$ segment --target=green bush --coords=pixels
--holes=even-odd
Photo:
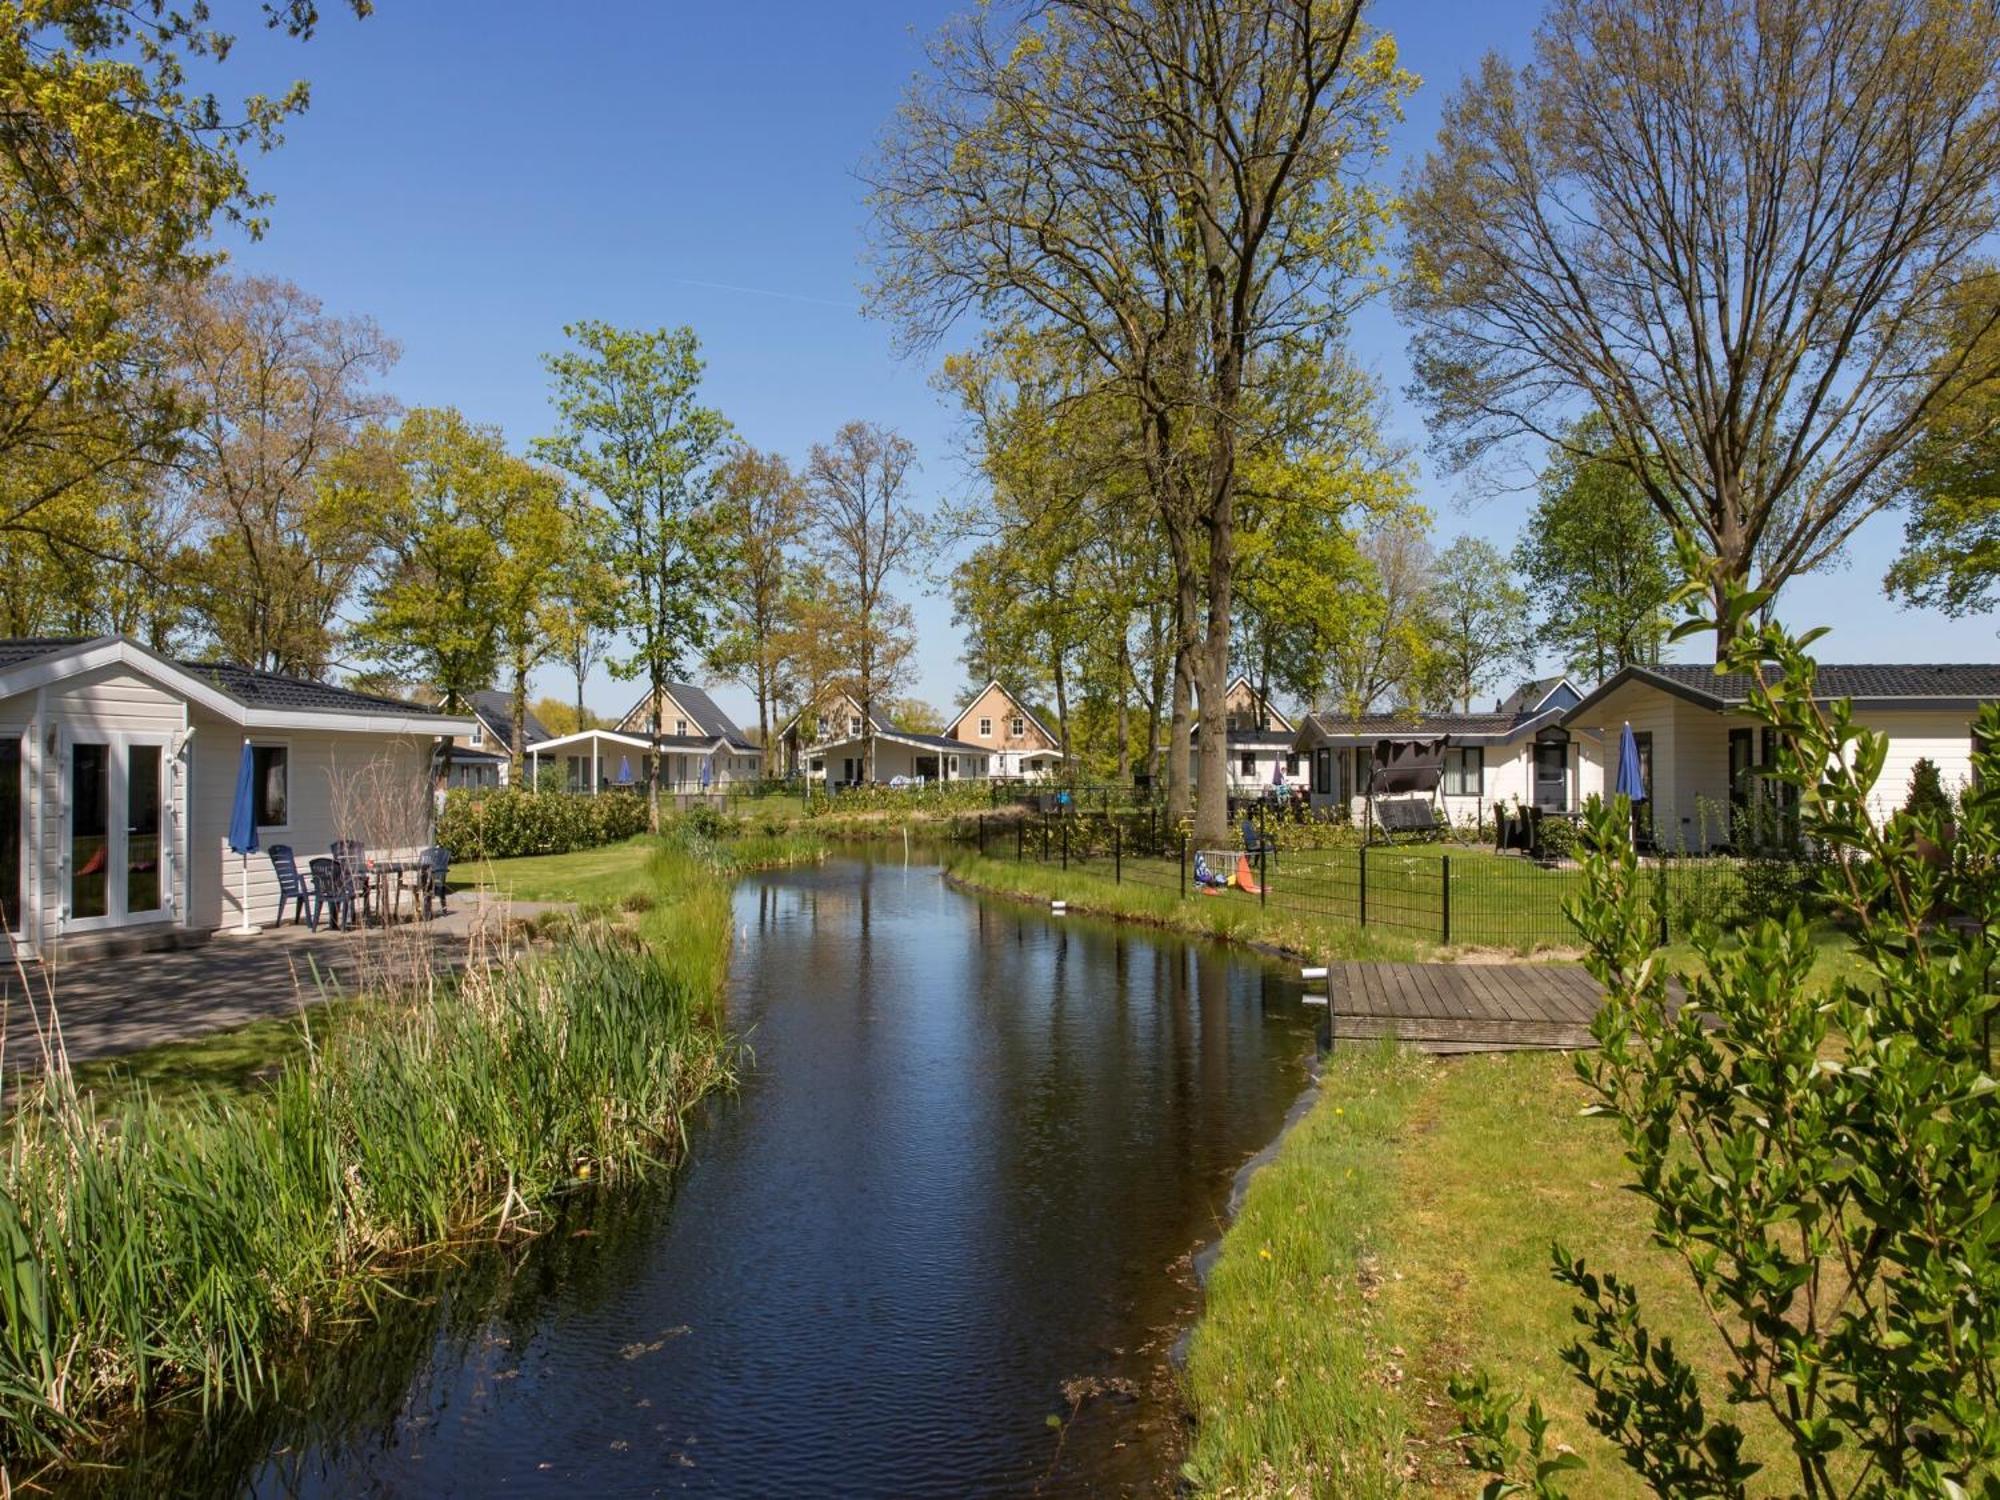
[[[495,790],[454,790],[448,794],[436,828],[436,840],[457,861],[564,853],[623,840],[646,830],[647,805],[643,797],[626,791],[592,795],[511,787]]]
[[[1567,819],[1558,817],[1544,817],[1539,822],[1537,836],[1540,855],[1550,859],[1567,859],[1574,855],[1578,841],[1577,826]]]
[[[1947,823],[1953,816],[1952,798],[1944,787],[1939,769],[1929,757],[1922,757],[1913,765],[1909,792],[1904,811],[1914,817],[1928,817]]]
[[[975,779],[904,787],[869,785],[842,789],[830,795],[820,788],[812,792],[808,806],[809,815],[816,817],[831,813],[886,811],[930,811],[960,809],[983,809],[993,805],[994,792],[988,781]]]

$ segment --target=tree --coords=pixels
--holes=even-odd
[[[783,456],[740,445],[731,452],[718,474],[715,519],[725,559],[720,576],[721,629],[707,657],[709,670],[749,686],[757,704],[759,745],[769,745],[774,709],[783,689],[786,610],[794,550],[803,538],[809,516],[805,486]]]
[[[453,409],[417,408],[392,431],[372,431],[338,467],[338,499],[373,528],[380,559],[363,591],[365,613],[354,632],[367,660],[394,677],[433,684],[448,711],[465,711],[473,693],[492,683],[500,656],[509,511],[528,505],[547,478],[524,461],[508,455],[499,429],[474,425]]]
[[[602,725],[601,717],[586,709],[580,715],[576,705],[560,697],[546,696],[536,699],[530,706],[529,712],[550,735],[559,737]]]
[[[577,728],[593,727],[594,719],[585,706],[586,683],[591,671],[607,655],[614,631],[629,612],[625,584],[613,569],[611,517],[599,506],[580,506],[570,509],[568,549],[554,564],[549,605],[544,609],[552,656],[561,662],[574,680],[573,717]]]
[[[47,535],[58,517],[45,509],[75,487],[132,463],[168,459],[190,410],[172,375],[161,293],[200,281],[219,258],[207,241],[218,216],[258,234],[265,200],[250,187],[243,156],[277,145],[284,121],[307,103],[303,83],[276,97],[251,96],[232,118],[211,93],[187,87],[188,68],[222,62],[232,38],[210,24],[205,5],[174,11],[162,0],[16,0],[0,11],[0,187],[7,253],[0,263],[0,468],[9,482],[0,496],[0,529]],[[266,24],[305,39],[318,23],[315,0],[267,0],[260,8]],[[349,0],[357,15],[368,14],[368,0]]]
[[[1666,629],[1666,606],[1675,585],[1669,533],[1665,522],[1629,469],[1617,463],[1580,455],[1598,446],[1589,431],[1578,431],[1553,451],[1539,482],[1539,497],[1515,551],[1515,566],[1526,580],[1538,614],[1536,640],[1563,660],[1569,670],[1601,680],[1629,663],[1657,661]]]
[[[707,642],[710,627],[704,608],[717,554],[706,511],[730,427],[721,414],[697,401],[704,366],[693,330],[625,331],[600,322],[580,322],[563,330],[575,348],[545,357],[559,419],[558,431],[534,444],[538,453],[573,478],[603,506],[612,520],[610,559],[614,571],[634,584],[623,594],[626,611],[620,623],[637,636],[637,655],[611,662],[618,676],[644,678],[649,688],[649,739],[659,740],[664,687]],[[650,827],[659,829],[659,754],[656,742],[646,753]]]
[[[812,548],[830,582],[841,613],[836,637],[844,645],[845,668],[838,681],[860,706],[867,721],[907,678],[914,637],[910,611],[888,592],[891,580],[915,559],[927,535],[926,519],[908,496],[916,461],[914,446],[899,434],[871,423],[856,421],[845,424],[830,443],[813,446],[807,469]],[[874,744],[871,736],[864,749],[864,780],[874,780]]]
[[[945,726],[944,716],[926,700],[914,697],[898,697],[888,705],[889,720],[898,727],[914,733],[941,734]]]
[[[1907,456],[1905,487],[1912,499],[1903,549],[1888,573],[1886,585],[1908,603],[1938,608],[1955,617],[1992,610],[2000,600],[2000,381],[1963,378],[1938,405]],[[1974,371],[2000,366],[2000,331],[1989,310],[1969,299],[1953,313],[1953,339],[1960,344],[1985,343],[1965,362]],[[2000,299],[2000,284],[1987,293]]]
[[[1512,668],[1525,672],[1532,667],[1532,655],[1528,649],[1529,617],[1527,596],[1514,581],[1507,557],[1485,539],[1463,534],[1436,558],[1427,607],[1432,623],[1438,701],[1458,704],[1462,711],[1470,712],[1474,694],[1493,684],[1498,674]]]
[[[1671,526],[1691,532],[1712,556],[1710,588],[1753,577],[1767,591],[1829,559],[1866,518],[1893,500],[1896,458],[1946,391],[2000,376],[1990,356],[1946,338],[1946,311],[1983,285],[1981,334],[2000,318],[1993,271],[1966,258],[2000,227],[2000,10],[1948,0],[1714,0],[1554,0],[1524,69],[1491,56],[1449,103],[1436,147],[1414,177],[1407,199],[1409,269],[1398,302],[1413,323],[1417,380],[1448,456],[1465,463],[1522,434],[1564,445],[1564,421],[1582,409],[1600,413],[1612,441],[1594,457],[1625,466]]]
[[[566,618],[564,565],[580,544],[577,510],[558,475],[519,459],[508,459],[505,483],[510,497],[498,531],[499,559],[494,591],[498,605],[498,637],[512,692],[512,738],[507,750],[518,785],[525,765],[525,728],[530,674],[564,644],[557,628]]]
[[[214,647],[226,658],[268,671],[322,677],[336,656],[340,614],[368,564],[377,528],[350,504],[331,504],[323,476],[363,429],[389,419],[395,403],[371,387],[397,360],[397,348],[370,320],[329,317],[317,300],[290,283],[272,279],[219,276],[177,299],[176,366],[178,383],[199,414],[185,435],[177,472],[204,533],[187,569],[191,600]]]
[[[1226,742],[1221,730],[1234,599],[1238,454],[1253,446],[1259,381],[1280,349],[1331,345],[1366,284],[1388,209],[1362,178],[1386,148],[1386,127],[1409,80],[1396,65],[1394,43],[1361,25],[1362,0],[1058,0],[1009,12],[983,7],[939,38],[930,51],[931,76],[913,86],[872,175],[877,230],[873,303],[919,344],[937,340],[968,310],[991,323],[1057,332],[1089,349],[1101,379],[1129,403],[1146,496],[1163,531],[1174,580],[1175,709],[1167,769],[1170,813],[1184,812],[1192,699],[1215,725],[1202,741],[1196,807],[1198,837],[1219,842],[1227,823]]]
[[[1435,673],[1435,635],[1428,610],[1436,558],[1416,521],[1405,518],[1383,526],[1361,540],[1356,549],[1352,586],[1339,593],[1338,606],[1319,615],[1328,633],[1329,704],[1342,716],[1355,717],[1385,708],[1413,708],[1420,704]]]

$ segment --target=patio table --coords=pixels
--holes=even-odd
[[[377,917],[386,924],[400,914],[400,900],[403,884],[402,876],[426,868],[428,861],[423,851],[408,855],[367,857],[366,867],[378,892]]]

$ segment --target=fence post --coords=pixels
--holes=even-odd
[[[1015,823],[1017,834],[1017,850],[1016,855],[1017,863],[1024,861],[1025,851],[1025,818],[1017,818]]]
[[[1179,897],[1184,900],[1187,894],[1187,870],[1188,836],[1183,834],[1180,842],[1179,859]]]
[[[1366,927],[1368,919],[1367,886],[1368,845],[1364,844],[1359,851],[1359,925]]]
[[[1049,860],[1050,848],[1050,814],[1044,809],[1042,840],[1041,862],[1045,863]]]
[[[1668,902],[1667,862],[1664,856],[1656,857],[1656,903],[1658,914],[1658,930],[1659,946],[1666,947],[1670,941],[1670,924]]]
[[[1451,941],[1451,871],[1449,854],[1441,855],[1441,904],[1442,944],[1448,946]]]
[[[1069,829],[1069,822],[1066,818],[1062,824],[1061,843],[1061,861],[1062,867],[1066,872],[1068,861]]]
[[[1122,827],[1114,822],[1113,827],[1114,857],[1114,884],[1122,883]]]
[[[1268,904],[1269,879],[1267,871],[1267,857],[1268,843],[1260,837],[1258,861],[1259,901],[1260,907]]]
[[[978,816],[978,829],[977,838],[979,855],[983,858],[986,852],[986,814],[982,811]]]

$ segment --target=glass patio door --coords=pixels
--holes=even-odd
[[[164,827],[165,748],[157,741],[75,740],[67,749],[69,787],[66,862],[69,884],[68,918],[74,924],[109,925],[155,918],[164,910],[170,850]]]

